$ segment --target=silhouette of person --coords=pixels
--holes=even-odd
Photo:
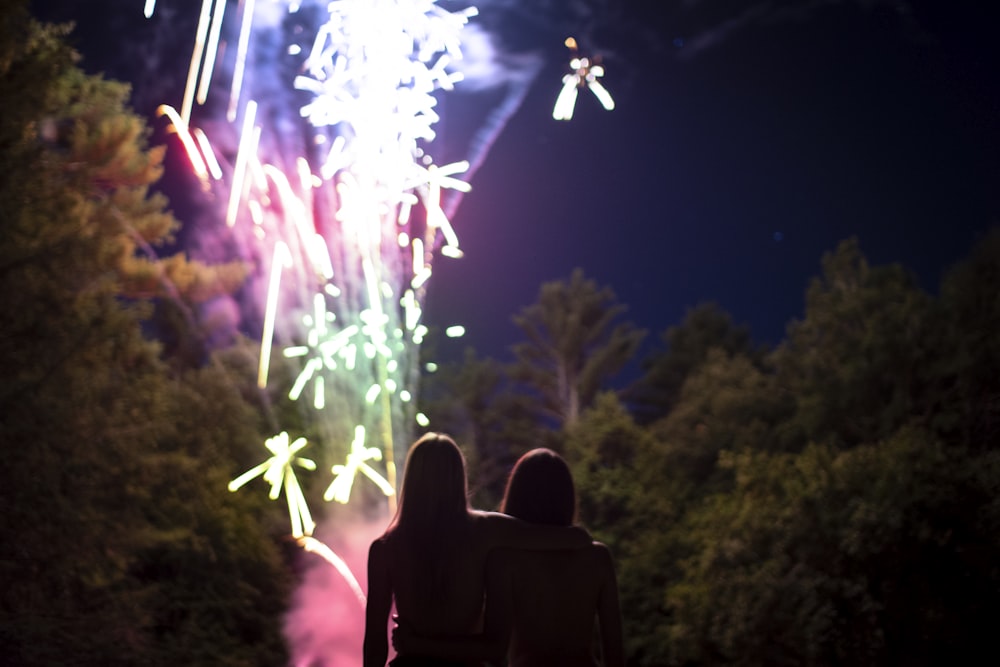
[[[430,432],[419,439],[408,452],[397,513],[384,534],[371,544],[368,560],[368,591],[364,645],[364,667],[384,667],[388,654],[388,621],[394,603],[399,623],[426,637],[466,636],[482,633],[487,558],[493,549],[508,547],[524,549],[588,549],[592,539],[583,529],[567,525],[556,527],[527,523],[499,513],[474,510],[469,508],[465,461],[458,447],[449,436]],[[410,667],[481,664],[484,658],[470,655],[453,656],[427,648],[398,649],[392,667]]]
[[[620,667],[624,665],[623,634],[616,578],[611,554],[606,546],[595,541],[582,549],[550,551],[527,551],[515,549],[498,549],[489,555],[485,632],[475,637],[449,637],[425,635],[407,624],[400,624],[393,636],[394,644],[401,648],[431,652],[454,659],[479,658],[502,664],[505,652],[509,667]],[[576,511],[575,489],[568,466],[560,456],[549,449],[534,449],[520,458],[509,476],[501,509],[514,517],[540,525],[572,526]],[[601,661],[594,657],[595,618],[599,625]]]

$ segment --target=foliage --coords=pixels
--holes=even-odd
[[[759,365],[762,360],[764,349],[754,345],[748,327],[734,325],[730,316],[714,303],[704,303],[688,311],[681,325],[669,328],[661,334],[660,346],[643,363],[644,374],[624,392],[631,408],[644,423],[666,416],[677,401],[685,380],[703,364],[711,350],[720,350],[729,356],[745,356]]]
[[[790,324],[787,338],[773,356],[780,386],[794,396],[797,406],[796,426],[800,429],[799,442],[827,441],[843,448],[887,437],[927,407],[926,374],[932,355],[942,351],[930,348],[934,340],[929,334],[930,297],[918,289],[912,276],[899,266],[870,267],[855,240],[848,240],[823,258],[823,275],[811,283],[806,298],[805,319]]]
[[[589,406],[606,381],[620,370],[636,350],[645,333],[627,322],[614,323],[627,307],[617,302],[611,288],[599,288],[594,281],[585,278],[582,270],[576,269],[567,281],[554,281],[541,285],[537,302],[522,309],[513,319],[529,340],[513,346],[516,362],[512,371],[513,377],[538,394],[542,417],[555,421],[560,427],[574,425],[583,409]]]
[[[144,319],[153,311],[146,298],[165,297],[186,306],[207,295],[230,291],[242,275],[239,266],[209,267],[176,256],[159,262],[146,249],[168,239],[177,223],[149,187],[158,176],[162,151],[145,146],[145,124],[125,108],[127,87],[80,73],[62,40],[66,30],[34,23],[18,3],[0,10],[0,90],[6,109],[0,120],[0,204],[4,211],[0,256],[0,297],[10,315],[0,329],[0,360],[6,375],[0,394],[0,441],[5,463],[0,474],[0,505],[5,509],[4,538],[0,543],[0,645],[8,663],[26,665],[279,664],[285,657],[278,624],[288,583],[261,502],[226,492],[232,457],[248,442],[261,442],[256,406],[243,399],[250,380],[226,369],[222,359],[207,368],[185,370],[164,364],[162,346],[143,337]]]

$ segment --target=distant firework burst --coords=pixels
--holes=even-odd
[[[250,317],[261,330],[257,385],[273,393],[271,363],[281,357],[294,374],[284,390],[307,417],[310,434],[292,433],[281,423],[264,443],[267,458],[229,483],[233,492],[259,477],[270,485],[269,497],[286,496],[292,537],[306,550],[330,563],[362,605],[365,597],[347,562],[312,534],[317,529],[295,470],[316,471],[316,461],[331,462],[324,500],[347,504],[360,483],[385,496],[390,514],[395,509],[396,456],[412,439],[414,424],[429,425],[415,407],[420,346],[428,332],[422,307],[436,261],[463,255],[451,219],[472,175],[542,68],[542,58],[529,52],[498,54],[492,34],[476,25],[475,7],[432,0],[239,0],[202,0],[181,102],[158,109],[176,133],[202,191],[218,208],[209,232],[252,264]],[[441,97],[462,86],[469,92],[490,90],[494,101],[482,124],[467,139],[467,154],[439,160],[447,152],[437,134]],[[572,86],[600,88],[594,67]],[[325,651],[309,639],[295,651],[314,657]],[[156,19],[157,1],[145,0],[145,17]],[[462,326],[449,326],[447,336],[462,335]],[[311,633],[290,628],[290,636]]]
[[[334,466],[331,499],[347,503],[358,472],[386,495],[392,508],[396,484],[394,443],[411,440],[419,346],[427,332],[421,307],[436,256],[462,256],[442,194],[467,192],[467,160],[438,165],[428,150],[435,138],[437,93],[450,90],[464,78],[452,65],[462,58],[461,33],[476,10],[445,11],[433,0],[338,0],[330,3],[246,0],[233,12],[224,0],[203,0],[183,99],[179,107],[160,107],[175,129],[204,190],[225,203],[224,223],[260,265],[263,308],[258,383],[266,388],[273,355],[282,355],[299,369],[287,397],[309,404],[328,449],[343,453],[345,463]],[[296,538],[312,534],[308,510],[289,467],[290,517]],[[206,132],[198,127],[200,105],[219,108],[224,97],[226,124],[204,111]],[[268,439],[272,469],[279,455],[271,445],[288,434]],[[156,5],[147,1],[144,12],[153,17]],[[272,482],[272,498],[282,485]],[[299,437],[296,451],[307,444]]]

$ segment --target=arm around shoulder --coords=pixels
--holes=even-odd
[[[475,514],[485,529],[490,547],[514,548],[534,550],[577,549],[591,545],[592,539],[588,532],[579,526],[550,526],[526,522],[502,513],[477,511]]]

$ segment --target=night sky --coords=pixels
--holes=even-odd
[[[588,1],[492,0],[482,3],[483,15],[513,53],[542,53],[545,63],[520,107],[501,132],[453,218],[466,257],[436,262],[428,303],[432,324],[467,326],[465,342],[487,356],[506,359],[508,346],[520,339],[510,317],[534,300],[542,282],[566,277],[577,266],[629,306],[628,318],[649,332],[648,345],[700,301],[715,301],[763,342],[778,343],[790,319],[800,316],[808,280],[819,273],[821,255],[853,235],[873,263],[899,262],[917,273],[923,287],[934,290],[946,268],[965,256],[977,239],[1000,219],[1000,103],[996,26],[986,2],[855,0],[594,0]],[[147,111],[158,94],[148,75],[152,67],[177,80],[186,74],[187,56],[148,58],[151,43],[161,50],[194,33],[179,25],[172,39],[142,26],[142,0],[86,2],[36,1],[35,12],[49,19],[75,19],[81,27],[75,39],[86,69],[134,81],[139,111]],[[610,113],[582,90],[572,122],[552,121],[551,111],[570,57],[562,39],[573,34],[585,53],[600,54],[607,72],[603,81],[619,105]],[[199,2],[159,0],[157,11],[194,23]],[[443,108],[444,123],[463,112],[457,104]],[[128,55],[142,46],[147,56],[138,60]]]

